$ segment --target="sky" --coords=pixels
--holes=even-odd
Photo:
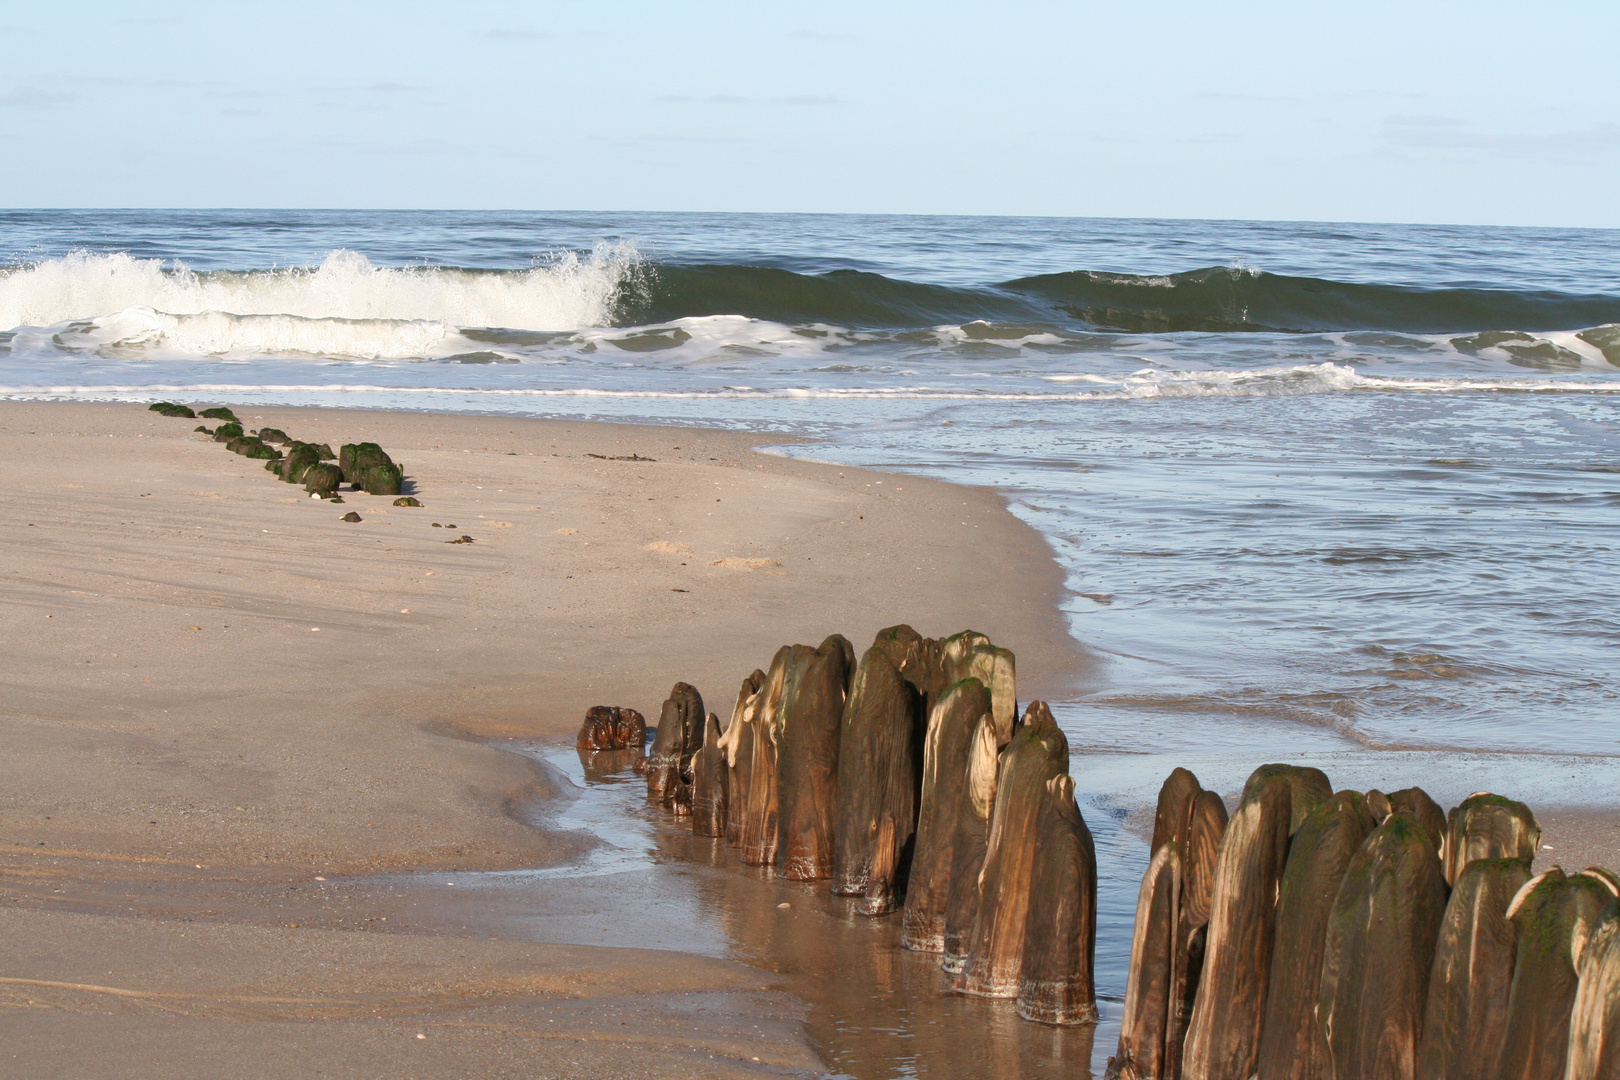
[[[1620,3],[1256,2],[842,2],[794,3],[622,0],[534,2],[16,3],[0,4],[0,206],[299,207],[860,212],[1367,221],[1620,227],[1620,82],[1613,73]]]

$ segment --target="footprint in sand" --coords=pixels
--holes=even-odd
[[[655,541],[644,545],[644,550],[677,555],[692,555],[691,549],[686,545],[678,542],[660,541]]]

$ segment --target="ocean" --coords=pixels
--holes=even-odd
[[[1620,781],[1620,620],[1613,594],[1620,569],[1620,231],[1270,222],[799,215],[304,211],[7,211],[0,222],[0,397],[460,410],[735,428],[820,439],[776,451],[996,487],[1051,543],[1069,578],[1069,624],[1099,664],[1070,700],[1053,703],[1075,750],[1074,774],[1105,865],[1098,976],[1105,997],[1122,993],[1131,908],[1145,853],[1119,823],[1179,763],[1226,792],[1263,760],[1321,764],[1341,787],[1424,785],[1443,803],[1487,787],[1541,804],[1598,802]]]

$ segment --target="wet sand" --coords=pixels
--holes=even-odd
[[[644,933],[627,917],[593,947],[490,939],[489,925],[417,895],[385,926],[393,881],[432,872],[553,867],[584,856],[596,841],[582,833],[540,827],[562,781],[488,738],[569,739],[589,704],[629,704],[651,714],[677,678],[708,689],[723,713],[739,678],[783,643],[843,632],[859,643],[899,620],[935,636],[972,626],[1017,651],[1024,690],[1060,697],[1086,669],[1053,604],[1062,579],[1042,539],[1010,515],[994,493],[753,453],[760,437],[708,431],[473,417],[282,409],[238,410],[248,427],[273,426],[314,442],[378,441],[405,465],[420,510],[349,492],[342,507],[319,502],[175,420],[132,406],[7,403],[0,407],[0,549],[4,549],[0,796],[0,932],[8,945],[0,983],[0,1076],[309,1075],[316,1060],[331,1075],[703,1076],[820,1069],[801,1027],[804,1005],[772,973],[727,960],[642,949]],[[334,908],[328,886],[359,879],[371,883]]]

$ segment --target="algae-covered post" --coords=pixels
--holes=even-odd
[[[1558,867],[1552,867],[1523,885],[1510,905],[1508,916],[1516,929],[1517,943],[1504,1040],[1498,1061],[1498,1078],[1506,1079],[1565,1076],[1571,1031],[1571,1021],[1579,978],[1577,965],[1598,924],[1620,891],[1611,872],[1592,869],[1568,876]]]
[[[1257,1068],[1258,1080],[1313,1080],[1326,1074],[1327,1050],[1317,1018],[1317,1002],[1329,921],[1346,871],[1375,825],[1363,794],[1355,791],[1340,791],[1317,805],[1304,819],[1291,841],[1287,861],[1280,881],[1274,939]]]

